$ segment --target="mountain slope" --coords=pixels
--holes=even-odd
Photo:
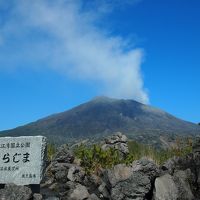
[[[162,135],[184,134],[191,135],[200,133],[200,127],[192,123],[181,120],[161,110],[140,103],[133,100],[121,100],[104,97],[99,97],[65,112],[53,115],[21,127],[6,131],[0,132],[3,135],[17,136],[22,135],[43,135],[47,136],[52,140],[60,141],[62,142],[67,140],[72,141],[78,138],[97,137],[101,137],[106,134],[110,134],[116,131],[120,131],[133,137],[142,135],[145,137]]]

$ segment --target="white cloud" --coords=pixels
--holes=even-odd
[[[143,81],[140,69],[143,56],[143,50],[135,48],[130,49],[126,41],[122,38],[110,35],[106,30],[99,29],[96,25],[96,20],[100,18],[96,8],[94,13],[90,8],[84,9],[80,1],[73,0],[64,1],[58,0],[55,2],[34,0],[30,1],[20,0],[12,9],[11,14],[12,18],[6,21],[6,23],[0,28],[0,32],[3,37],[2,41],[11,39],[19,45],[20,44],[19,50],[16,53],[16,48],[12,49],[8,48],[12,57],[12,64],[13,66],[23,60],[28,63],[34,60],[40,62],[45,63],[45,66],[53,68],[57,71],[64,73],[68,76],[79,79],[88,80],[101,83],[102,87],[102,92],[109,96],[123,98],[132,98],[144,103],[148,103],[148,96],[143,87]],[[0,58],[0,62],[6,63],[1,57],[5,57],[4,52]],[[109,0],[109,4],[103,4],[111,6],[113,1]],[[1,43],[6,45],[6,42]],[[119,3],[118,0],[114,1]]]

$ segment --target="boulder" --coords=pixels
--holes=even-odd
[[[81,183],[83,182],[86,174],[85,174],[84,170],[80,167],[76,165],[73,165],[68,171],[67,178],[68,180]]]
[[[75,200],[82,200],[88,198],[90,196],[86,187],[80,184],[77,184],[72,187],[70,189],[66,197],[66,199]]]
[[[194,154],[193,152],[193,169],[192,171],[195,175],[196,173],[196,182],[198,186],[196,187],[200,188],[200,153],[199,152],[195,152]]]
[[[195,138],[195,142],[193,144],[192,148],[194,153],[199,152],[200,154],[200,136],[198,136]]]
[[[163,172],[166,173],[170,173],[168,174],[173,175],[174,171],[176,167],[177,159],[179,158],[174,157],[168,160],[160,167]]]
[[[195,198],[192,192],[190,182],[192,175],[191,171],[189,169],[184,171],[180,170],[174,172],[173,176],[169,175],[171,174],[166,174],[160,177],[156,178],[155,182],[154,197],[155,200],[194,200]]]
[[[85,185],[89,188],[95,187],[96,188],[100,185],[102,184],[102,180],[100,176],[98,176],[95,174],[91,174],[86,176],[85,175],[84,184]]]
[[[126,136],[119,132],[117,132],[117,133],[105,139],[105,141],[103,145],[102,144],[102,149],[105,150],[111,148],[113,148],[119,151],[121,156],[123,157],[127,155],[129,152],[128,145],[128,141]]]
[[[117,183],[111,190],[111,199],[114,200],[123,200],[129,198],[129,199],[133,199],[142,200],[146,198],[151,189],[151,182],[148,176],[145,175],[139,172],[134,172],[128,179]]]
[[[189,183],[186,183],[186,185],[190,184],[190,186],[193,196],[196,196],[194,197],[199,198],[200,194],[200,189],[199,191],[200,185],[200,151],[199,153],[196,149],[195,151],[195,144],[193,147],[193,152],[181,157],[175,157],[171,159],[168,160],[161,168],[163,172],[163,174],[168,173],[176,178],[177,177],[175,172],[178,171],[189,171],[190,173],[190,175],[187,174],[189,181]],[[197,142],[196,146],[198,144]]]
[[[73,163],[74,159],[75,159],[73,154],[70,149],[66,146],[68,145],[62,145],[58,150],[53,159],[53,162],[58,161],[56,162],[63,163]]]
[[[184,171],[182,170],[175,171],[174,176],[173,174],[173,179],[175,183],[178,190],[178,195],[179,199],[184,200],[191,200],[195,199],[191,189],[191,180],[193,179],[192,174],[190,169]]]
[[[107,199],[109,199],[110,196],[108,188],[105,182],[103,182],[98,188],[98,190],[100,194],[100,196],[102,196]]]
[[[101,200],[95,195],[97,194],[91,194],[87,200]]]
[[[67,177],[69,169],[73,166],[73,164],[67,163],[65,163],[53,162],[50,167],[49,169],[48,167],[48,171],[47,173],[51,174],[51,178],[49,178],[54,180],[54,181],[63,183],[67,182],[68,178]]]
[[[131,166],[132,166],[132,168],[133,172],[137,171],[142,173],[148,176],[151,181],[154,181],[157,176],[159,176],[160,172],[159,168],[153,161],[149,160],[146,158],[142,158],[142,159],[134,161]]]
[[[111,186],[112,187],[113,187],[119,182],[126,180],[130,177],[131,177],[132,173],[132,168],[127,166],[124,164],[119,164],[115,166],[111,169],[106,170],[104,174],[106,178],[106,179]]]
[[[126,135],[124,135],[120,132],[116,132],[115,134],[105,139],[106,144],[115,144],[119,142],[124,143],[128,142],[127,141],[127,139]]]
[[[41,194],[37,193],[36,192],[33,196],[33,200],[43,200],[43,198]]]
[[[5,188],[0,190],[0,199],[3,200],[30,200],[32,197],[32,192],[30,188],[25,186],[19,186],[12,184],[8,184],[4,186],[6,187]]]
[[[154,197],[155,200],[178,200],[178,189],[174,181],[172,176],[170,174],[166,174],[160,177],[156,178],[155,182]]]
[[[159,174],[159,169],[157,165],[151,161],[147,159],[141,159],[141,160],[133,162],[131,166],[127,166],[124,164],[120,164],[115,166],[111,169],[106,171],[106,173],[104,173],[104,177],[107,181],[109,186],[110,191],[112,200],[137,199],[141,199],[141,200],[146,198],[150,199],[152,195],[152,191],[153,185],[155,179]]]

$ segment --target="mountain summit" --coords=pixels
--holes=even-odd
[[[48,137],[55,142],[63,142],[76,140],[82,138],[99,138],[105,135],[108,135],[118,131],[122,132],[128,135],[128,136],[137,140],[157,140],[158,136],[188,135],[192,135],[200,133],[200,127],[197,125],[177,118],[168,113],[156,108],[146,105],[145,105],[133,100],[115,99],[102,96],[101,97],[97,97],[88,102],[87,102],[67,111],[44,118],[30,124],[10,130],[0,132],[2,136],[39,135],[43,135]]]

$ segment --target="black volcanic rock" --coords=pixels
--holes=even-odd
[[[51,140],[57,141],[61,143],[73,141],[74,139],[91,137],[92,138],[97,138],[119,131],[126,134],[130,137],[137,135],[148,137],[153,134],[157,137],[159,135],[175,134],[188,135],[196,134],[200,133],[200,127],[195,124],[181,120],[163,111],[147,105],[142,104],[133,100],[121,100],[104,97],[97,97],[90,101],[65,112],[53,115],[29,124],[21,127],[6,131],[0,132],[2,136],[38,135],[42,135],[46,136]]]
[[[3,200],[53,200],[101,200],[131,200],[135,199],[140,200],[200,200],[200,152],[194,148],[193,151],[186,155],[179,157],[174,157],[168,160],[165,164],[160,166],[154,162],[151,158],[144,157],[139,160],[135,160],[129,164],[116,164],[109,168],[100,169],[99,171],[92,172],[89,174],[85,172],[85,168],[73,159],[75,155],[74,156],[73,152],[65,145],[57,149],[56,153],[46,169],[42,183],[40,185],[40,193],[34,193],[33,186],[19,186],[12,184],[1,185],[0,192],[0,199]],[[122,143],[126,142],[126,136],[122,135],[120,142]],[[200,147],[200,141],[197,137],[195,147]],[[116,135],[112,135],[112,143],[116,141]],[[62,158],[67,157],[67,159]]]

